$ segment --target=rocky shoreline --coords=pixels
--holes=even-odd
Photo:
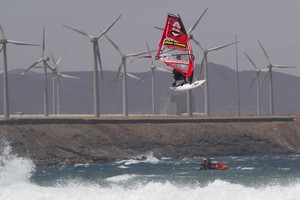
[[[4,140],[10,143],[14,153],[24,157],[29,157],[37,165],[54,165],[79,163],[108,162],[135,157],[152,152],[155,157],[179,157],[212,156],[265,155],[296,154],[300,154],[300,118],[294,117],[293,120],[273,120],[257,121],[253,120],[231,121],[229,120],[225,123],[209,121],[201,123],[194,118],[176,118],[165,117],[164,120],[169,120],[162,123],[154,123],[153,119],[144,120],[137,123],[131,123],[140,118],[132,118],[128,121],[124,120],[113,123],[103,123],[95,121],[94,123],[64,123],[59,119],[55,119],[57,123],[24,123],[25,118],[22,124],[20,119],[16,120],[12,123],[2,121],[0,125],[0,140]]]

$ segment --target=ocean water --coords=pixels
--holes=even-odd
[[[270,200],[300,200],[300,155],[281,156],[221,157],[215,157],[211,160],[225,163],[232,168],[221,171],[198,171],[201,158],[184,158],[180,159],[170,158],[156,159],[150,152],[145,155],[148,159],[140,160],[143,155],[129,160],[103,164],[79,164],[66,166],[36,167],[30,159],[12,154],[10,146],[2,144],[0,148],[0,200],[103,200],[113,200],[117,199],[124,200],[169,200],[203,199],[210,200]]]

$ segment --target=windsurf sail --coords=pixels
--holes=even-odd
[[[166,22],[158,48],[155,58],[160,60],[168,66],[176,70],[185,76],[188,77],[192,76],[194,68],[194,57],[190,40],[185,29],[185,28],[179,15],[177,16],[172,14],[168,14],[167,17]]]

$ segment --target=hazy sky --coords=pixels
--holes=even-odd
[[[80,70],[91,71],[93,66],[92,45],[87,38],[62,26],[64,24],[87,32],[93,35],[97,35],[117,18],[120,14],[124,15],[107,34],[121,48],[124,53],[134,53],[146,50],[146,42],[148,42],[151,49],[156,49],[162,32],[153,28],[153,26],[164,26],[167,13],[180,14],[187,31],[207,7],[208,10],[192,34],[204,47],[209,48],[233,42],[237,33],[239,42],[239,66],[241,70],[249,70],[253,68],[242,52],[246,51],[259,67],[265,67],[267,62],[257,42],[259,39],[265,48],[274,64],[284,64],[300,66],[300,0],[294,0],[174,0],[146,0],[23,0],[0,0],[0,21],[7,39],[23,41],[42,44],[42,31],[44,24],[46,28],[46,55],[52,54],[57,58],[67,47],[67,52],[60,66],[62,71],[76,71]],[[32,47],[8,45],[8,61],[9,69],[21,68],[25,69],[41,57],[41,47]],[[99,41],[104,70],[116,70],[121,61],[120,56],[107,40],[103,37]],[[208,54],[208,60],[215,63],[223,64],[235,69],[235,46]],[[130,65],[128,58],[128,71],[145,71],[150,63],[147,59],[137,61]],[[193,45],[197,63],[201,62],[203,55],[199,48]],[[300,69],[277,70],[283,72],[300,76]],[[3,59],[1,53],[0,64],[0,72],[3,67]],[[160,62],[156,62],[159,66],[163,66]]]

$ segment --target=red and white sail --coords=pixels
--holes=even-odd
[[[193,55],[191,43],[184,26],[179,15],[177,16],[172,14],[168,14],[166,22],[158,48],[156,55],[156,59],[159,59],[167,65],[178,71],[185,76],[188,77],[192,75],[194,68],[194,55]]]

